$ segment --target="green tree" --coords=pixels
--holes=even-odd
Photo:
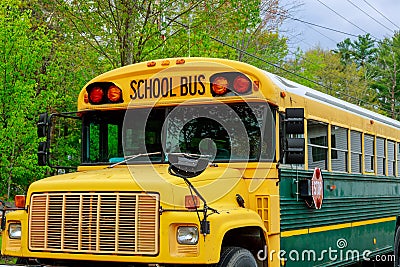
[[[377,52],[376,41],[371,38],[370,34],[367,34],[363,36],[360,35],[356,40],[352,41],[348,38],[341,42],[337,44],[337,49],[333,50],[333,52],[339,54],[341,58],[342,64],[355,63],[357,67],[363,69],[366,80],[371,80],[374,76],[374,70],[373,66],[377,56]]]
[[[386,111],[386,114],[394,119],[400,119],[399,108],[400,88],[400,33],[396,32],[392,38],[386,38],[379,44],[377,61],[376,64],[376,71],[377,75],[371,83],[371,87],[375,88],[379,95],[379,99],[382,109]]]
[[[282,59],[285,54],[285,40],[278,37],[277,28],[282,19],[277,10],[279,6],[277,0],[256,0],[244,1],[236,0],[222,1],[218,0],[204,1],[189,1],[155,0],[139,2],[122,0],[112,1],[107,0],[79,1],[48,0],[47,4],[41,4],[43,10],[54,10],[53,14],[58,18],[59,23],[64,25],[67,33],[81,38],[88,48],[105,60],[113,68],[156,58],[182,56],[202,56],[221,57],[242,60],[243,55],[221,43],[218,43],[217,39],[244,50],[256,51],[272,59]]]
[[[320,48],[316,48],[308,51],[291,62],[290,69],[297,71],[295,72],[303,77],[285,75],[290,79],[294,80],[302,84],[357,105],[358,105],[371,109],[376,109],[376,92],[370,88],[364,78],[363,68],[358,68],[355,63],[342,64],[340,55],[331,51],[323,50]]]
[[[17,0],[5,0],[0,2],[0,36],[1,40],[0,51],[1,55],[0,60],[0,135],[2,139],[0,146],[0,171],[1,193],[8,198],[17,193],[22,193],[26,187],[32,180],[43,177],[44,169],[36,167],[37,160],[36,155],[37,143],[32,141],[36,139],[35,117],[37,108],[46,100],[37,98],[36,92],[40,70],[43,64],[43,60],[50,52],[51,43],[45,28],[41,27],[33,28],[31,22],[31,11],[24,8],[23,3]]]

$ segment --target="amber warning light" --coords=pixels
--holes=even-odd
[[[251,94],[252,90],[252,83],[250,79],[244,74],[239,72],[227,72],[223,73],[219,73],[215,74],[210,77],[211,90],[212,96],[223,96],[242,95]]]
[[[123,101],[122,94],[122,90],[117,86],[112,83],[96,83],[89,85],[86,89],[87,93],[86,91],[84,98],[86,104],[88,100],[89,104],[95,104],[95,105],[99,104],[116,103],[122,103]]]
[[[14,199],[15,202],[15,206],[18,208],[23,208],[25,207],[25,203],[26,199],[25,195],[16,195]]]
[[[194,210],[200,207],[200,200],[198,196],[194,195],[186,195],[185,198],[185,207],[190,210]]]

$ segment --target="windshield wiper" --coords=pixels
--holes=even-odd
[[[130,160],[134,159],[138,157],[144,156],[157,155],[162,153],[160,152],[153,152],[149,153],[143,153],[139,154],[131,155],[127,157],[123,160],[114,164],[111,165],[106,168],[112,168],[118,165],[128,162]]]

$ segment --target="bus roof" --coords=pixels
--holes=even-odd
[[[274,74],[264,71],[264,72],[273,82],[283,90],[296,95],[324,104],[337,108],[368,119],[377,121],[382,123],[396,128],[400,128],[400,122],[383,115],[377,113],[366,109],[351,103],[341,100],[332,96],[316,90],[310,88]]]

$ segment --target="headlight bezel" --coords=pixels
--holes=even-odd
[[[187,226],[189,225],[184,225],[186,226],[178,226],[176,232],[176,239],[179,245],[197,245],[199,240],[199,230],[197,226],[193,225]]]
[[[20,222],[10,222],[8,226],[8,237],[11,239],[21,239],[22,233],[22,227]]]

